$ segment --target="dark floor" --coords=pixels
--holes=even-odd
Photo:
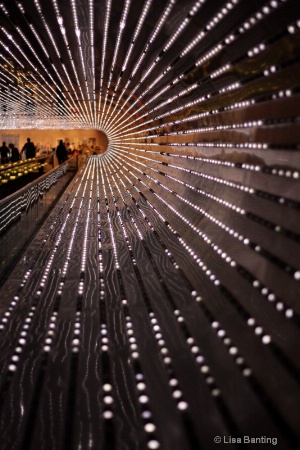
[[[98,158],[92,158],[71,183],[0,292],[0,359],[1,367],[0,390],[0,422],[1,450],[24,449],[44,450],[83,449],[103,449],[130,450],[153,449],[180,450],[254,448],[289,450],[299,448],[300,393],[298,383],[300,363],[299,352],[299,325],[297,312],[287,307],[282,311],[279,300],[268,297],[247,276],[241,265],[228,263],[220,253],[211,251],[211,243],[187,233],[181,209],[175,210],[177,198],[171,195],[167,206],[159,196],[164,184],[147,186],[149,176],[124,172],[108,177],[110,166]],[[231,254],[241,254],[244,247],[237,244]],[[247,442],[248,437],[257,440],[256,444]],[[222,444],[213,443],[219,435]],[[234,444],[241,438],[244,445]]]

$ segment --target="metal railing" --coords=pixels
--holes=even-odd
[[[0,285],[12,267],[14,263],[20,256],[25,247],[55,204],[66,187],[77,172],[79,161],[77,156],[74,156],[61,165],[40,176],[38,179],[30,183],[21,189],[0,201]]]

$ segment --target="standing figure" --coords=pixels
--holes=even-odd
[[[11,143],[10,142],[9,147],[11,151],[11,162],[16,162],[20,160],[20,155],[18,149],[13,145],[15,144]]]
[[[34,142],[31,142],[30,138],[27,138],[27,142],[24,145],[22,149],[21,154],[25,151],[25,153],[26,159],[31,158],[35,158],[36,153],[36,149],[33,143]]]
[[[67,160],[68,159],[67,155],[67,151],[65,146],[62,140],[60,140],[56,150],[56,154],[58,159],[59,164],[61,164]]]
[[[1,164],[5,164],[9,162],[9,148],[7,147],[5,142],[3,142],[2,146],[0,148]]]

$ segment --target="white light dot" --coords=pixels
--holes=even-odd
[[[268,335],[264,335],[262,339],[262,342],[265,344],[269,344],[271,341],[271,337]]]
[[[103,418],[106,419],[112,419],[113,417],[113,412],[108,410],[106,411],[104,411],[103,414]]]
[[[144,427],[144,428],[146,432],[150,433],[154,432],[156,428],[154,424],[152,423],[147,423]]]
[[[155,440],[150,440],[152,441],[149,441],[147,445],[149,449],[154,450],[158,449],[160,447],[160,443],[159,442]]]
[[[187,409],[188,407],[188,403],[184,401],[180,401],[182,402],[179,402],[177,406],[179,410],[183,410],[182,411]]]
[[[232,347],[229,349],[229,353],[232,355],[236,355],[238,353],[238,349],[236,347]]]
[[[220,390],[216,388],[212,390],[212,396],[217,397],[215,396],[219,396],[221,392],[220,391]]]
[[[173,393],[173,397],[176,398],[180,398],[182,396],[182,392],[179,390],[175,390]]]

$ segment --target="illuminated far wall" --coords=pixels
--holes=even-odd
[[[69,142],[70,144],[74,143],[77,148],[80,144],[84,149],[86,146],[90,146],[98,147],[96,152],[102,153],[107,149],[108,141],[106,134],[99,130],[75,129],[72,130],[68,129],[41,129],[43,130],[35,129],[3,129],[5,130],[0,130],[1,142],[5,141],[7,145],[11,142],[15,144],[21,150],[28,137],[30,138],[32,142],[36,145],[52,148],[57,146],[57,140],[62,139],[65,143]]]

